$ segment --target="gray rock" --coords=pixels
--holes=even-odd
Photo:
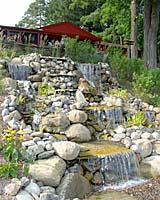
[[[83,125],[78,123],[79,124],[74,124],[72,125],[67,129],[65,133],[67,137],[67,138],[71,139],[75,141],[82,142],[86,142],[90,140],[91,140],[91,134],[88,128]]]
[[[87,118],[87,114],[83,111],[77,110],[73,110],[69,112],[68,115],[69,120],[74,123],[82,123],[86,122]]]
[[[49,132],[53,132],[51,131],[57,132],[64,131],[70,124],[70,122],[65,113],[60,113],[56,114],[50,114],[42,118],[41,126],[44,127],[45,130]]]
[[[80,90],[77,90],[76,93],[76,104],[75,104],[77,108],[77,109],[81,109],[85,106],[88,106],[89,104],[86,100],[83,94]]]
[[[160,133],[159,133],[155,131],[155,132],[152,133],[152,137],[157,140],[160,140]]]
[[[112,139],[112,141],[119,142],[123,139],[125,138],[125,134],[123,133],[119,134],[115,134]]]
[[[139,150],[139,152],[142,158],[144,158],[150,155],[151,155],[152,151],[152,145],[151,141],[150,141],[147,139],[140,139],[132,141],[133,143],[133,144],[137,145],[137,147]]]
[[[8,107],[9,111],[11,112],[15,111],[15,107],[11,106],[13,107],[9,106],[11,107]]]
[[[5,194],[9,195],[10,196],[14,196],[18,193],[22,186],[21,183],[21,181],[17,180],[13,182],[12,182],[5,186],[4,190]]]
[[[7,123],[11,120],[11,116],[9,115],[7,115],[3,117],[3,121],[6,123]]]
[[[132,142],[130,137],[126,137],[125,139],[124,137],[123,144],[127,147],[125,148],[129,148],[131,146]]]
[[[46,151],[41,153],[38,155],[38,159],[45,159],[50,157],[53,156],[55,151],[53,150],[49,150],[51,151]]]
[[[63,175],[65,171],[66,167],[66,163],[60,158],[56,156],[53,157],[48,159],[40,160],[36,161],[35,163],[30,165],[29,168],[29,173],[34,179],[42,182],[46,185],[56,187],[58,186]]]
[[[37,145],[41,145],[42,146],[45,148],[45,142],[41,140],[42,141],[37,141]]]
[[[34,137],[43,137],[43,132],[37,131],[39,132],[35,132],[31,133],[31,136]]]
[[[55,192],[55,188],[48,186],[42,186],[41,189],[41,191],[45,193],[49,192],[55,194],[56,190]]]
[[[126,129],[124,127],[120,126],[119,126],[114,130],[117,134],[121,134],[126,132]]]
[[[32,145],[34,146],[29,146],[27,151],[34,156],[34,157],[43,152],[44,152],[44,147],[41,145]]]
[[[15,89],[16,91],[17,87],[17,81],[11,78],[7,77],[3,79],[2,80],[2,84],[6,85],[5,86],[5,88],[9,89],[10,91]]]
[[[144,139],[151,139],[151,136],[152,134],[148,132],[145,132],[141,134],[141,138]]]
[[[19,180],[21,181],[22,187],[26,187],[30,182],[30,181],[27,177],[23,177]]]
[[[160,156],[158,155],[154,155],[156,156],[151,156],[144,159],[142,161],[140,165],[141,173],[142,175],[148,178],[155,177],[159,176],[160,174]]]
[[[9,115],[9,112],[8,108],[6,108],[2,110],[2,117]]]
[[[88,180],[79,174],[77,173],[69,173],[63,178],[60,184],[56,190],[57,194],[61,196],[62,198],[67,199],[80,198],[80,199],[85,197],[85,196],[91,192],[91,186]]]
[[[158,154],[159,156],[160,154],[160,141],[156,141],[153,145],[153,149],[154,153]]]
[[[33,193],[37,195],[38,197],[40,193],[40,188],[39,187],[36,183],[32,182],[31,181],[29,185],[26,186],[28,187],[25,187],[25,191],[26,191],[31,194]]]
[[[29,140],[29,141],[22,142],[22,146],[25,147],[36,145],[35,144],[33,140]]]
[[[48,142],[45,146],[45,149],[48,151],[53,150],[53,147],[51,141],[49,144]]]
[[[63,141],[61,142],[56,142],[52,143],[54,149],[57,155],[61,157],[62,159],[69,160],[75,160],[73,159],[77,158],[78,155],[80,151],[80,146],[77,144],[73,142],[67,141]]]
[[[22,59],[19,57],[15,57],[11,60],[10,64],[13,65],[21,65],[22,63]]]
[[[140,139],[141,135],[139,131],[134,131],[136,132],[132,132],[131,135],[131,139],[134,140]]]
[[[11,118],[14,118],[18,120],[22,119],[22,117],[20,113],[16,110],[10,113]]]
[[[16,196],[16,200],[34,200],[34,199],[27,191],[21,190]]]
[[[40,200],[61,200],[58,195],[51,193],[41,193],[40,196]]]

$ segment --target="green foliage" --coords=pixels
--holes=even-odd
[[[22,148],[21,142],[23,138],[23,135],[18,135],[16,131],[17,130],[13,130],[9,128],[8,129],[3,131],[1,141],[2,139],[1,149],[3,156],[6,161],[6,163],[1,164],[0,167],[0,177],[4,176],[5,177],[17,177],[19,169],[20,169],[18,161],[20,161],[22,158],[21,153],[23,149]]]
[[[139,74],[144,70],[143,61],[140,59],[133,59],[135,58],[130,59],[126,56],[123,56],[121,50],[122,49],[118,50],[114,48],[110,48],[108,52],[109,60],[113,74],[117,79],[119,83],[123,86],[126,85],[131,86],[131,84],[133,81],[133,77],[134,73]]]
[[[39,96],[44,95],[45,95],[48,96],[46,95],[53,93],[51,94],[55,95],[55,91],[56,93],[54,86],[55,85],[50,85],[46,83],[41,83],[40,85],[39,83],[38,90],[38,94]]]
[[[19,167],[17,163],[7,162],[9,163],[1,164],[0,167],[0,177],[6,177],[4,178],[13,177],[11,178],[17,177],[18,173],[18,171]]]
[[[134,126],[135,125],[139,127],[144,126],[146,123],[146,119],[143,113],[144,112],[140,112],[136,113],[136,114],[132,116],[127,118],[125,124],[126,122],[127,127]]]
[[[88,41],[78,41],[78,38],[70,38],[64,37],[65,49],[65,56],[67,56],[71,58],[73,60],[77,62],[84,63],[95,63],[99,62],[103,60],[103,56],[97,52],[97,49],[93,47],[91,43]]]
[[[19,95],[18,98],[18,102],[20,105],[24,103],[25,102],[25,98],[21,95]]]
[[[144,101],[152,104],[155,105],[159,106],[160,104],[160,69],[152,70],[146,70],[146,69],[140,74],[134,73],[134,92],[136,96],[140,98]]]
[[[118,97],[125,99],[127,99],[129,95],[126,89],[122,89],[120,88],[118,89],[112,89],[112,90],[108,92],[107,90],[106,94],[108,95]]]

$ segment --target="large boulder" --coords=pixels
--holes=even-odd
[[[153,146],[154,151],[156,154],[160,154],[160,141],[156,141]]]
[[[44,126],[44,130],[48,132],[56,132],[65,131],[65,130],[70,124],[70,122],[68,118],[65,113],[59,113],[57,114],[50,114],[42,118],[41,125],[43,128]]]
[[[61,196],[62,199],[71,199],[76,198],[76,197],[81,199],[85,197],[85,196],[91,192],[91,186],[88,180],[84,177],[77,173],[70,173],[66,175],[62,180],[56,191],[57,191],[57,194]]]
[[[17,89],[18,83],[17,85],[17,81],[9,77],[7,77],[1,80],[2,85],[4,85],[4,87],[5,87],[7,91],[11,91],[15,89]]]
[[[29,173],[35,180],[43,182],[44,184],[49,186],[56,187],[58,186],[65,171],[66,167],[66,163],[62,159],[57,156],[55,156],[53,157],[48,159],[40,160],[36,161],[34,164],[30,164],[29,169]]]
[[[144,158],[150,155],[151,155],[152,151],[152,144],[150,140],[146,139],[136,139],[138,140],[134,140],[132,141],[135,146],[136,144],[138,151],[139,154],[140,152],[141,157]]]
[[[52,143],[52,145],[54,149],[58,156],[59,156],[63,159],[68,160],[75,160],[73,159],[77,158],[78,155],[80,151],[80,146],[77,144],[73,142],[67,141],[64,141],[60,142],[56,142]]]
[[[87,114],[83,111],[77,110],[73,110],[69,112],[68,115],[69,120],[74,123],[82,123],[86,122],[87,118]]]
[[[156,177],[160,175],[160,156],[158,155],[154,155],[156,156],[151,156],[144,159],[143,159],[141,164],[140,165],[141,172],[142,176],[149,178],[154,177]]]
[[[75,141],[80,142],[86,142],[90,140],[91,140],[91,134],[88,128],[83,125],[79,123],[78,124],[74,124],[69,127],[66,131],[65,133],[68,138]]]

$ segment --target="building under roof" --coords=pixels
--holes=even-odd
[[[48,25],[48,26],[41,27],[40,29],[44,31],[42,32],[46,34],[50,37],[53,37],[53,39],[55,38],[59,40],[61,39],[61,37],[65,35],[69,37],[74,38],[77,36],[79,37],[79,40],[90,40],[92,42],[100,42],[101,40],[101,38],[97,37],[89,32],[70,22],[60,22],[62,23]]]

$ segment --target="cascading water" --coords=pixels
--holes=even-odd
[[[104,155],[88,158],[87,164],[93,172],[99,165],[102,179],[103,179],[103,185],[101,188],[105,189],[109,188],[116,189],[122,189],[136,185],[146,181],[145,179],[141,178],[139,178],[140,174],[139,169],[139,165],[135,154],[132,151],[126,152],[115,154],[103,156]]]
[[[24,65],[16,65],[8,64],[8,68],[9,74],[12,79],[19,80],[27,80],[27,77],[33,73],[33,71],[31,67]]]
[[[101,65],[99,64],[94,65],[92,64],[78,64],[77,67],[81,72],[86,80],[88,81],[91,86],[98,88],[100,88],[101,84]]]
[[[117,125],[121,125],[123,122],[123,117],[122,108],[116,107],[118,108],[103,108],[99,109],[97,105],[97,108],[94,108],[89,111],[90,114],[93,114],[96,118],[98,122],[99,127],[103,129],[103,128],[107,128],[112,129],[116,127]]]

